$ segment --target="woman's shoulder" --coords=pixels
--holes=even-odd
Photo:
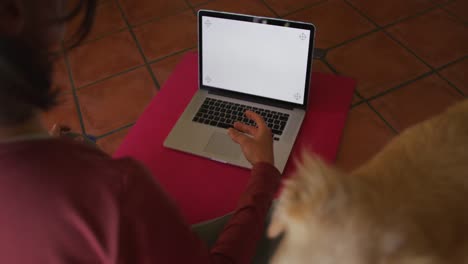
[[[0,144],[0,168],[8,170],[8,167],[14,166],[16,171],[22,171],[22,168],[29,173],[34,172],[39,175],[46,171],[48,175],[57,175],[57,177],[79,178],[83,181],[117,181],[120,177],[124,177],[129,174],[148,174],[143,165],[130,158],[114,159],[95,146],[72,140],[65,138],[44,138],[38,139],[25,140]]]

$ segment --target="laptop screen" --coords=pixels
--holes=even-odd
[[[311,30],[261,23],[257,23],[207,16],[203,16],[201,20],[202,44],[202,85],[208,86],[246,94],[254,95],[296,104],[304,104],[304,98],[306,94],[306,80]]]

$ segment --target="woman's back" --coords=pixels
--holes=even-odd
[[[44,139],[5,143],[0,148],[0,258],[0,263],[65,263],[112,263],[116,257],[119,222],[119,202],[122,197],[125,171],[118,171],[122,164],[131,161],[114,161],[96,149],[64,139]]]
[[[168,198],[144,167],[130,159],[115,160],[95,148],[67,139],[43,138],[0,144],[0,263],[47,263],[51,264],[78,263],[246,263],[251,260],[257,242],[262,232],[263,221],[279,182],[280,173],[268,163],[259,163],[254,166],[251,179],[240,201],[236,211],[213,247],[209,250],[183,219],[174,203]]]

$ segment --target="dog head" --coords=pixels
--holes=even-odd
[[[356,181],[353,177],[333,168],[314,156],[304,154],[301,162],[297,162],[297,172],[290,179],[286,180],[283,191],[273,214],[272,221],[268,229],[268,235],[271,239],[281,235],[281,240],[271,262],[277,264],[286,263],[355,264],[395,264],[422,264],[437,263],[430,258],[407,255],[403,258],[399,254],[405,244],[405,239],[398,230],[384,227],[378,223],[382,216],[377,217],[376,205],[366,183]]]

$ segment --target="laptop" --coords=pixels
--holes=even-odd
[[[245,111],[250,110],[260,114],[273,132],[275,167],[282,173],[305,116],[308,104],[311,64],[314,47],[315,27],[311,24],[271,18],[205,10],[200,10],[198,14],[199,66],[199,88],[163,143],[165,147],[208,158],[216,161],[247,168],[252,167],[243,155],[240,146],[227,135],[227,129],[237,121],[256,126],[253,122],[244,116]]]

